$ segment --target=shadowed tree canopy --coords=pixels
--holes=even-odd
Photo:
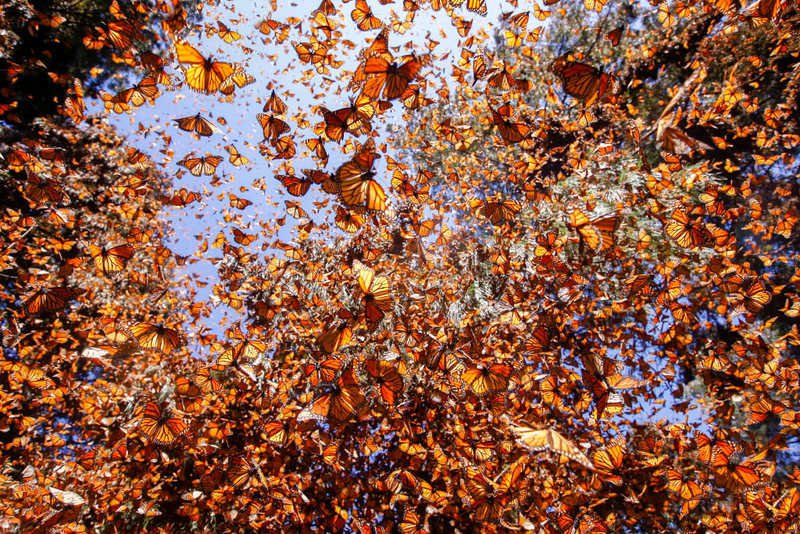
[[[4,351],[0,367],[0,526],[10,532],[524,532],[546,533],[661,532],[791,532],[800,526],[800,416],[798,212],[800,13],[788,0],[652,2],[548,0],[530,3],[477,0],[329,1],[313,6],[273,3],[266,11],[222,2],[194,6],[163,0],[153,3],[12,3],[2,8],[0,179],[0,304]]]

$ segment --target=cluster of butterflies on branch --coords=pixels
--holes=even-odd
[[[756,319],[785,288],[800,281],[796,266],[786,285],[774,285],[755,262],[741,261],[734,226],[747,216],[752,234],[789,238],[798,218],[775,218],[757,201],[758,177],[733,187],[710,180],[714,165],[689,165],[687,154],[708,152],[677,114],[665,111],[651,130],[665,149],[685,145],[650,168],[643,125],[623,96],[633,81],[592,65],[579,53],[559,54],[544,67],[573,104],[551,92],[542,97],[557,110],[536,111],[523,100],[536,89],[521,66],[541,32],[527,30],[528,12],[502,14],[505,44],[521,55],[489,53],[457,12],[487,14],[486,0],[402,1],[407,17],[384,24],[365,0],[357,0],[348,14],[324,0],[307,21],[265,19],[255,28],[266,41],[290,44],[301,63],[323,80],[344,65],[335,55],[344,17],[361,32],[375,32],[346,79],[349,105],[318,104],[316,125],[302,115],[291,127],[286,93],[271,85],[254,120],[263,136],[257,150],[286,194],[286,213],[297,219],[296,238],[286,244],[271,225],[258,237],[235,227],[233,245],[220,233],[213,296],[239,315],[220,337],[197,327],[212,312],[200,301],[182,305],[165,284],[171,270],[188,262],[165,245],[154,213],[163,205],[190,211],[212,200],[204,192],[156,186],[148,156],[132,146],[124,152],[101,126],[89,145],[135,169],[122,177],[108,176],[84,153],[63,154],[38,141],[21,142],[3,152],[4,165],[15,179],[13,191],[29,208],[3,215],[10,237],[0,237],[0,262],[4,273],[19,265],[18,292],[9,298],[2,374],[12,388],[4,403],[36,402],[43,412],[75,404],[87,420],[47,439],[77,487],[66,493],[49,473],[24,471],[13,499],[53,504],[45,526],[64,524],[89,502],[108,515],[132,512],[159,521],[181,516],[209,528],[213,520],[252,529],[392,530],[410,534],[480,524],[480,528],[588,533],[632,529],[641,518],[668,530],[688,517],[709,531],[737,526],[755,532],[783,532],[798,526],[800,491],[776,484],[777,455],[800,424],[790,396],[800,380],[797,362],[780,354],[797,343],[791,332],[767,343],[770,325]],[[136,2],[134,13],[160,16],[182,83],[202,98],[232,101],[256,81],[243,64],[215,59],[189,41],[185,9],[177,2],[159,1],[154,9]],[[101,97],[107,111],[136,114],[172,83],[166,58],[135,49],[145,22],[112,2],[109,24],[86,35],[87,48],[114,47],[121,61],[140,67],[145,75],[133,86]],[[414,50],[401,57],[389,44],[390,35],[403,34],[426,8],[450,15],[464,48],[453,73],[458,89],[439,84],[442,103],[456,93],[465,103],[460,115],[432,105],[436,74],[448,56]],[[641,420],[670,393],[682,400],[677,367],[709,385],[709,425]],[[406,140],[415,163],[389,151],[378,125],[392,109],[421,127]],[[180,173],[217,185],[224,156],[191,152],[175,161]],[[171,119],[185,136],[212,143],[227,123],[199,112]],[[731,3],[719,0],[704,7],[659,4],[657,18],[666,32],[700,11],[732,13]],[[736,20],[759,28],[785,8],[776,0],[761,0]],[[70,205],[102,207],[118,224],[104,241],[85,235],[100,231],[90,213],[72,214]],[[23,448],[39,422],[20,410],[5,427],[18,431],[10,447]],[[732,422],[738,416],[755,426],[770,421],[783,429],[765,446]],[[77,122],[84,120],[83,84],[71,82],[62,112]],[[229,191],[225,223],[238,222],[254,203]],[[298,131],[314,132],[304,143],[317,167],[295,172]],[[254,155],[225,137],[229,164],[244,172]],[[242,39],[237,30],[219,21],[203,30],[230,45]],[[327,208],[331,221],[315,222],[305,209],[312,186],[319,186],[314,215]],[[247,247],[265,236],[279,253],[265,260]],[[744,98],[726,93],[713,108],[731,109]],[[96,333],[67,332],[84,320],[97,323]],[[614,48],[626,30],[598,31]],[[713,338],[714,320],[731,328],[727,338]],[[789,297],[782,313],[792,320],[800,311]],[[608,9],[603,0],[584,0],[587,11]],[[45,515],[35,505],[25,506],[26,519]],[[310,22],[308,40],[288,40]],[[625,169],[613,180],[599,180],[611,167]],[[779,474],[800,484],[800,470]],[[98,479],[115,490],[88,489]],[[78,171],[100,179],[84,185]],[[536,3],[535,18],[550,16]],[[675,414],[690,409],[676,400]]]

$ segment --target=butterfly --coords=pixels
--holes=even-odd
[[[223,369],[231,366],[235,367],[239,365],[242,360],[250,360],[254,359],[266,351],[267,347],[266,343],[262,341],[253,339],[245,339],[233,347],[224,351],[218,358],[216,364],[216,368]]]
[[[235,71],[233,64],[222,62],[217,62],[210,58],[206,58],[201,55],[197,49],[185,42],[181,41],[175,45],[179,62],[190,65],[186,70],[186,82],[193,90],[207,94],[209,94],[217,91],[222,83],[230,77]]]
[[[488,218],[493,225],[500,225],[505,222],[513,220],[522,207],[517,201],[513,200],[488,199],[484,200],[474,198],[470,200],[470,206],[476,216],[482,216]]]
[[[503,392],[508,388],[510,376],[513,370],[512,366],[502,363],[498,363],[490,366],[479,365],[474,368],[466,369],[460,376],[461,380],[477,395],[483,395],[494,392]]]
[[[616,46],[620,43],[624,29],[624,27],[620,26],[610,31],[605,35],[605,39],[609,40],[611,42],[612,46]]]
[[[526,447],[534,451],[548,450],[567,457],[581,464],[589,469],[593,469],[594,466],[587,456],[573,443],[556,431],[550,428],[538,429],[534,429],[526,426],[513,424],[511,428],[518,436],[520,442]]]
[[[217,20],[218,29],[216,33],[227,43],[231,43],[240,39],[241,39],[241,35],[237,32],[231,30],[223,23]]]
[[[229,482],[237,488],[242,487],[249,482],[251,486],[256,487],[260,485],[266,485],[266,481],[262,472],[256,463],[252,463],[244,456],[236,456],[231,461],[227,476]]]
[[[175,392],[177,397],[176,402],[180,410],[185,413],[199,413],[202,409],[202,391],[200,387],[190,379],[183,377],[178,377],[175,383]]]
[[[183,344],[180,333],[176,330],[168,328],[162,325],[143,322],[132,325],[127,329],[140,347],[144,349],[157,351],[168,354]]]
[[[229,153],[229,160],[233,165],[237,167],[251,163],[248,157],[243,156],[239,153],[237,148],[233,145],[229,145],[225,147]]]
[[[509,503],[509,499],[497,494],[494,483],[486,478],[478,469],[471,466],[467,468],[467,475],[464,482],[467,492],[463,499],[465,505],[469,506],[476,521],[491,521],[499,519],[504,510]]]
[[[677,242],[678,245],[685,248],[699,247],[705,243],[707,239],[707,234],[705,229],[700,223],[690,220],[687,214],[682,209],[676,209],[672,214],[670,222],[666,225],[665,230],[666,234]]]
[[[702,487],[690,477],[686,474],[676,470],[671,469],[666,472],[667,488],[685,500],[692,500],[701,496],[703,492]]]
[[[623,367],[623,363],[609,358],[592,353],[581,357],[584,367],[582,371],[582,378],[584,383],[593,393],[597,406],[597,419],[601,419],[604,414],[614,415],[620,413],[624,406],[622,397],[617,390],[634,388],[642,386],[647,383],[621,374]]]
[[[397,369],[391,362],[382,360],[368,359],[364,364],[368,375],[372,378],[372,380],[379,388],[381,397],[386,404],[391,405],[395,404],[398,395],[403,392],[404,386],[403,379]]]
[[[351,14],[351,18],[356,24],[359,29],[363,31],[367,31],[373,29],[377,29],[383,27],[382,21],[373,15],[371,9],[365,0],[357,0],[354,8]]]
[[[363,208],[359,209],[359,208],[348,209],[341,207],[337,207],[335,219],[335,224],[345,232],[352,233],[356,232],[363,224],[366,220],[363,213]]]
[[[350,326],[349,321],[345,319],[340,321],[339,323],[326,329],[319,337],[317,341],[325,352],[332,353],[349,344],[352,337],[352,330]]]
[[[124,91],[119,95],[119,99],[125,102],[129,102],[136,107],[138,107],[149,101],[154,101],[159,94],[156,78],[152,75],[147,75],[136,85]]]
[[[218,91],[225,95],[229,95],[233,94],[236,88],[241,88],[253,83],[257,80],[252,76],[248,74],[243,70],[236,70],[235,72],[220,84]]]
[[[266,435],[267,440],[272,443],[284,445],[287,444],[293,432],[293,426],[290,420],[275,420],[262,425],[261,432]]]
[[[485,16],[487,12],[487,7],[486,0],[467,0],[467,10],[471,12],[476,13],[482,16]]]
[[[374,162],[379,156],[374,151],[374,144],[370,141],[362,149],[357,156],[340,167],[337,172],[335,180],[338,186],[338,192],[346,206],[362,206],[374,211],[386,211],[386,194],[378,182],[374,179],[375,173],[372,169]]]
[[[611,441],[609,445],[594,452],[592,456],[592,462],[599,476],[604,480],[618,486],[623,485],[623,480],[620,474],[625,451],[625,442],[624,438],[618,437]]]
[[[598,69],[587,64],[569,59],[570,55],[566,54],[559,57],[550,65],[549,70],[561,80],[563,91],[581,101],[584,107],[591,106],[595,101],[600,100],[613,90],[613,79],[607,74]]]
[[[735,314],[747,312],[754,313],[760,312],[771,300],[771,295],[761,282],[752,277],[748,277],[737,274],[735,274],[726,278],[720,286],[722,290],[728,293],[727,299],[732,306],[732,312]]]
[[[304,370],[306,377],[310,377],[310,382],[313,387],[317,387],[321,384],[328,384],[332,383],[338,378],[340,370],[348,362],[338,358],[328,358],[323,360],[314,359],[310,362],[306,364]]]
[[[384,276],[376,276],[374,270],[354,261],[354,270],[358,270],[358,281],[363,295],[362,300],[362,305],[364,308],[364,314],[368,321],[373,322],[378,322],[384,317],[385,313],[391,311],[392,307],[392,299],[390,293],[390,286],[388,278]]]
[[[530,130],[528,126],[520,122],[515,122],[510,119],[511,111],[511,104],[505,103],[496,110],[492,109],[493,122],[501,136],[504,140],[510,143],[518,143],[524,139],[528,134]]]
[[[16,389],[26,386],[42,389],[55,385],[46,375],[44,370],[27,366],[23,364],[16,364],[15,372],[10,377],[11,385]]]
[[[590,249],[597,251],[608,249],[614,244],[613,234],[619,223],[619,216],[615,214],[607,216],[594,218],[590,220],[579,208],[569,208],[570,226],[578,232],[581,243],[585,243]]]
[[[282,135],[289,132],[290,128],[288,124],[282,120],[270,115],[259,113],[257,117],[263,131],[264,138],[275,141]]]
[[[188,424],[181,419],[173,417],[170,411],[161,407],[158,403],[152,401],[147,403],[138,422],[138,428],[146,437],[155,443],[161,445],[168,445],[172,443],[180,436],[189,430]]]
[[[212,375],[210,370],[206,368],[202,368],[195,374],[194,381],[203,393],[208,393],[220,391],[223,385]]]
[[[196,157],[187,155],[184,159],[177,163],[179,165],[185,167],[195,176],[200,176],[203,174],[211,176],[215,174],[217,166],[221,163],[223,157],[213,156]]]
[[[712,460],[712,466],[714,470],[715,478],[715,482],[727,489],[733,491],[739,491],[747,487],[755,485],[761,481],[761,477],[752,464],[746,461],[740,464],[731,458],[723,454],[716,453]]]
[[[215,132],[219,131],[211,122],[206,119],[199,113],[193,116],[174,119],[180,129],[189,132],[194,132],[201,136],[210,136]]]
[[[97,269],[104,274],[114,273],[124,270],[128,262],[133,256],[135,250],[133,246],[125,244],[116,246],[109,249],[91,244],[88,244],[89,254],[94,261]]]
[[[45,312],[53,312],[61,310],[66,307],[69,301],[85,292],[83,289],[76,289],[64,287],[52,287],[40,286],[24,300],[22,305],[27,313],[33,315]]]
[[[310,420],[326,420],[335,425],[343,423],[353,416],[358,416],[366,404],[366,400],[361,392],[360,387],[355,377],[352,367],[344,371],[334,384],[322,386],[323,394],[315,399],[298,414],[297,418],[298,422]]]
[[[410,84],[416,77],[422,65],[420,61],[414,56],[405,61],[402,65],[389,61],[381,56],[369,57],[364,67],[364,71],[367,76],[367,80],[363,90],[364,95],[378,99],[383,91],[383,99],[392,100],[402,96]]]

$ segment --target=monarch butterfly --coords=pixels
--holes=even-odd
[[[150,440],[159,445],[168,445],[175,441],[178,437],[188,431],[188,424],[181,419],[172,417],[170,411],[166,409],[162,410],[161,406],[157,402],[149,401],[145,408],[138,423],[139,430]]]
[[[210,493],[214,491],[221,483],[223,479],[223,474],[221,470],[217,468],[215,468],[201,477],[200,484],[202,491],[206,493]]]
[[[572,207],[569,211],[570,221],[570,226],[578,232],[581,242],[586,244],[590,249],[598,251],[607,249],[614,245],[613,236],[619,222],[619,217],[615,214],[609,216],[599,217],[590,220],[580,209]]]
[[[133,256],[135,250],[133,246],[125,244],[116,246],[109,249],[91,244],[88,244],[89,254],[94,261],[96,268],[105,275],[121,271],[125,268],[128,262]]]
[[[52,381],[48,378],[42,369],[29,367],[23,364],[18,364],[13,375],[10,376],[10,383],[17,389],[26,386],[42,389],[47,388],[54,385]]]
[[[644,274],[635,275],[625,280],[625,284],[628,292],[628,299],[638,294],[646,295],[652,293],[652,287],[649,285],[652,279],[652,275]]]
[[[243,360],[251,360],[257,357],[266,351],[267,345],[263,341],[252,339],[246,339],[235,346],[223,352],[219,357],[216,364],[216,369],[224,369],[228,367],[238,367]]]
[[[85,110],[84,94],[84,90],[80,80],[76,77],[73,81],[73,86],[65,100],[63,113],[76,123],[80,123],[83,119]]]
[[[147,162],[150,158],[139,150],[132,147],[127,147],[127,158],[129,163],[134,164],[138,164]]]
[[[513,424],[511,428],[518,436],[520,442],[526,447],[534,451],[550,450],[550,451],[564,456],[583,465],[589,469],[594,469],[594,466],[587,456],[573,443],[556,431],[550,428],[538,429],[534,429],[526,426]]]
[[[276,177],[287,189],[290,194],[294,196],[301,196],[305,195],[313,181],[308,177],[302,178],[292,175],[276,175]]]
[[[676,470],[667,470],[666,476],[667,480],[667,488],[671,491],[677,494],[684,500],[692,500],[698,498],[703,492],[701,486],[687,475]]]
[[[132,22],[125,20],[116,20],[108,23],[106,35],[113,45],[120,49],[126,49],[132,46],[134,35],[138,31]]]
[[[315,387],[321,385],[330,384],[336,380],[342,367],[348,362],[338,358],[328,358],[324,360],[314,360],[305,365],[305,373],[306,377],[310,377],[310,384]]]
[[[733,459],[722,454],[715,454],[712,463],[715,475],[715,481],[725,488],[732,491],[739,491],[746,487],[751,486],[761,481],[761,475],[750,465],[746,463],[736,463]]]
[[[267,440],[273,443],[284,445],[288,443],[289,439],[292,435],[292,424],[290,420],[279,420],[265,423],[261,428],[261,432],[266,435]]]
[[[180,207],[186,206],[196,201],[199,201],[203,198],[199,192],[189,191],[185,188],[181,188],[180,190],[173,193],[172,196],[163,196],[159,199],[165,204]]]
[[[235,72],[220,84],[218,91],[225,95],[229,95],[233,94],[236,88],[241,88],[253,83],[257,80],[252,76],[240,69]]]
[[[358,281],[363,295],[361,303],[364,308],[364,314],[368,321],[373,322],[378,322],[384,317],[385,313],[391,311],[392,303],[389,280],[384,276],[375,276],[374,270],[362,265],[354,266],[358,271]]]
[[[175,44],[179,63],[192,65],[186,71],[186,80],[188,84],[193,90],[207,94],[215,92],[219,89],[220,85],[234,73],[235,69],[233,65],[229,63],[213,61],[213,58],[206,58],[201,55],[197,49],[185,42],[182,41]]]
[[[570,60],[567,54],[559,57],[551,64],[549,70],[561,80],[563,91],[581,101],[584,107],[590,106],[596,101],[606,96],[613,88],[613,79],[601,70],[581,62]]]
[[[706,241],[707,235],[705,228],[697,222],[690,220],[687,214],[682,209],[676,209],[671,216],[671,221],[666,225],[665,230],[666,234],[677,242],[678,245],[685,248],[696,247],[703,245]]]
[[[329,328],[324,332],[320,336],[317,341],[327,353],[332,353],[349,344],[352,336],[352,332],[348,320],[342,320],[336,325]]]
[[[734,274],[723,281],[721,288],[728,293],[727,299],[732,305],[734,314],[742,313],[746,311],[752,313],[757,313],[763,309],[763,307],[771,301],[771,296],[764,286],[761,282],[751,277],[746,277],[739,274]]]
[[[69,301],[85,292],[83,289],[76,289],[64,287],[52,287],[40,286],[24,300],[22,305],[27,313],[32,315],[44,312],[53,312],[61,310],[66,307]]]
[[[590,11],[595,11],[600,12],[603,8],[607,1],[608,0],[584,0],[584,4],[586,9]]]
[[[351,14],[351,18],[356,24],[359,29],[363,31],[380,28],[384,26],[381,20],[374,16],[366,0],[357,0],[354,8]]]
[[[194,380],[203,393],[209,393],[219,391],[222,387],[221,383],[212,375],[210,370],[206,368],[201,368],[196,374]]]
[[[322,63],[326,59],[328,50],[327,48],[315,40],[313,43],[297,42],[292,43],[295,50],[300,60],[304,63],[310,63],[313,65],[317,65]]]
[[[465,483],[467,492],[463,499],[464,503],[473,510],[473,516],[475,520],[483,522],[488,521],[493,521],[499,519],[503,511],[508,504],[508,500],[498,496],[492,483],[488,480],[478,471],[473,468],[469,468]]]
[[[463,372],[460,377],[463,382],[478,395],[484,395],[488,393],[505,391],[508,387],[510,376],[513,370],[511,366],[502,363],[498,363],[490,366],[486,366],[480,365],[475,368],[468,369]]]
[[[583,381],[593,393],[597,406],[596,412],[598,420],[606,413],[610,415],[620,413],[623,408],[623,400],[617,390],[639,387],[647,383],[621,374],[623,366],[621,362],[595,354],[581,356],[583,362],[582,377]]]
[[[25,190],[25,196],[30,200],[39,204],[58,204],[66,199],[66,195],[61,188],[59,182],[48,178],[44,179],[30,172],[28,174],[28,185]]]
[[[455,443],[459,450],[463,450],[471,462],[487,462],[494,454],[495,443],[491,441],[484,441],[482,442],[474,440],[465,441],[457,433],[454,437]]]
[[[624,459],[625,438],[617,437],[609,445],[595,452],[592,456],[592,462],[600,477],[604,480],[618,486],[622,485],[623,480],[619,473]]]
[[[493,124],[497,127],[502,138],[509,143],[518,143],[524,139],[528,134],[530,130],[528,126],[520,122],[515,122],[510,119],[511,112],[511,108],[510,104],[506,103],[496,110],[492,109]]]
[[[379,387],[381,397],[386,404],[391,405],[395,404],[398,395],[403,392],[404,386],[403,379],[396,367],[387,361],[371,359],[365,360],[365,367],[367,372],[374,382]]]
[[[470,206],[476,216],[482,216],[487,218],[493,224],[499,226],[505,222],[513,220],[522,207],[519,203],[513,200],[483,200],[474,198],[470,200]]]
[[[363,208],[360,208],[346,209],[342,207],[337,207],[335,219],[335,224],[344,231],[349,233],[353,233],[357,231],[365,221],[365,218],[363,214]]]
[[[547,329],[545,326],[539,325],[533,329],[531,335],[524,343],[524,349],[528,352],[535,354],[547,351],[550,343],[550,337]]]
[[[270,115],[259,113],[257,117],[263,131],[264,138],[275,141],[282,135],[289,132],[290,128],[288,124],[282,120]]]
[[[297,421],[316,420],[322,420],[326,419],[333,424],[337,425],[342,423],[351,417],[360,415],[360,411],[366,404],[366,400],[361,392],[352,367],[344,371],[335,384],[323,387],[324,393],[315,399],[298,414]]]
[[[616,46],[620,43],[624,29],[624,27],[620,26],[610,31],[605,35],[605,39],[609,40],[611,42],[612,46]]]
[[[181,411],[187,413],[199,413],[202,409],[202,389],[190,379],[183,377],[179,377],[175,383],[175,392],[177,396],[176,402]]]
[[[155,350],[167,354],[171,352],[182,344],[181,336],[179,332],[161,325],[142,322],[133,325],[128,328],[130,332],[142,349]]]
[[[197,157],[187,155],[184,159],[178,162],[178,165],[182,166],[188,169],[193,176],[200,176],[203,174],[211,176],[215,174],[217,166],[221,163],[222,157],[210,155],[211,156]]]
[[[225,147],[229,153],[229,160],[233,165],[237,167],[251,163],[249,159],[239,153],[237,148],[233,145],[229,145]]]
[[[77,463],[82,467],[87,470],[92,469],[96,465],[98,458],[98,454],[96,449],[91,449],[79,457],[78,458]]]
[[[240,39],[241,39],[241,35],[237,32],[230,30],[225,24],[220,21],[217,21],[218,29],[216,33],[227,43],[231,43]]]
[[[389,61],[382,56],[368,57],[363,70],[367,76],[367,80],[363,90],[364,95],[374,98],[379,98],[382,90],[384,99],[391,100],[401,97],[411,83],[416,77],[422,65],[415,55],[410,58],[401,65]]]
[[[206,119],[199,113],[195,114],[197,115],[175,119],[175,121],[180,129],[184,131],[197,133],[200,136],[210,136],[215,132],[220,131],[211,122]]]
[[[234,486],[238,488],[243,486],[249,482],[251,486],[256,487],[260,485],[266,485],[266,481],[263,474],[257,464],[251,462],[244,456],[237,456],[232,459],[227,475],[229,482]]]
[[[417,513],[413,510],[410,509],[405,511],[402,521],[398,525],[401,534],[424,534],[428,532],[427,523],[427,517],[424,522]]]
[[[159,95],[156,78],[152,75],[147,75],[136,85],[122,92],[118,97],[122,102],[129,102],[136,107],[138,107],[149,101],[154,101]]]
[[[386,194],[378,182],[374,180],[375,173],[372,169],[374,162],[379,156],[374,151],[374,144],[370,140],[362,149],[357,156],[340,167],[336,174],[336,180],[338,192],[346,205],[351,206],[364,206],[368,209],[375,211],[384,211],[386,207]]]

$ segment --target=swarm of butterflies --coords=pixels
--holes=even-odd
[[[2,441],[8,460],[0,472],[5,530],[85,532],[107,525],[116,530],[171,531],[181,528],[276,532],[580,532],[670,531],[783,533],[800,527],[800,469],[786,461],[800,437],[796,319],[800,303],[793,290],[800,277],[789,241],[797,221],[794,183],[753,175],[737,185],[714,178],[743,164],[721,156],[750,137],[762,153],[752,155],[755,169],[794,167],[773,153],[800,144],[799,136],[781,129],[792,118],[786,109],[762,109],[733,69],[717,97],[702,85],[713,65],[699,55],[683,62],[693,72],[659,104],[660,116],[641,116],[631,95],[655,89],[661,56],[644,46],[637,57],[621,50],[636,30],[604,27],[605,0],[533,3],[534,20],[565,19],[574,7],[598,22],[584,50],[542,50],[535,45],[549,27],[533,24],[523,7],[501,14],[495,39],[472,26],[493,7],[483,0],[324,1],[296,16],[190,26],[180,1],[159,0],[156,4],[111,2],[108,24],[86,33],[87,49],[109,47],[142,75],[137,85],[99,96],[106,113],[140,113],[171,93],[200,99],[207,106],[238,101],[259,83],[251,64],[211,56],[212,38],[253,53],[242,41],[245,30],[294,56],[305,71],[297,80],[325,88],[312,109],[292,109],[292,90],[270,79],[251,118],[261,140],[246,142],[206,109],[170,120],[197,149],[176,156],[163,130],[164,160],[188,188],[160,174],[146,143],[128,147],[104,122],[88,115],[82,81],[66,83],[63,111],[71,126],[37,125],[36,135],[0,148],[11,194],[22,206],[3,213],[0,259],[3,277]],[[706,24],[709,48],[737,30],[766,31],[775,54],[797,58],[789,27],[799,20],[789,1],[761,0],[748,7],[722,1],[653,4],[651,20],[665,41]],[[193,257],[174,253],[160,210],[189,214],[221,201],[220,234],[201,235]],[[394,47],[430,13],[452,23],[447,50],[431,37]],[[162,55],[135,47],[146,20],[158,20],[167,46]],[[262,162],[265,175],[235,192],[222,190],[224,174],[252,168]],[[725,130],[722,118],[741,109],[760,118],[749,131]],[[256,208],[285,195],[283,217],[257,222]],[[213,284],[179,275],[202,263],[216,270]],[[760,59],[751,55],[736,66],[747,73]],[[214,141],[227,157],[202,151]],[[138,126],[143,140],[159,126]],[[36,24],[62,24],[43,14]],[[118,165],[110,173],[99,155]],[[335,85],[348,103],[332,98]]]

